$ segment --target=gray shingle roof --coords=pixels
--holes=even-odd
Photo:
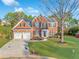
[[[55,18],[48,18],[46,19],[50,22],[55,22],[54,19]]]
[[[28,25],[32,26],[32,19],[24,19],[28,24]]]

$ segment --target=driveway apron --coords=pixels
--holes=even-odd
[[[29,54],[29,52],[28,43],[26,43],[22,40],[12,40],[6,44],[1,48],[0,49],[0,57],[6,57],[4,58],[11,57],[22,57],[30,55]],[[25,47],[26,45],[26,49]]]

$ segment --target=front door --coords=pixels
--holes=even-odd
[[[46,30],[42,30],[42,37],[48,37],[48,30],[44,29]]]
[[[45,38],[47,34],[46,31],[43,31],[43,35]]]

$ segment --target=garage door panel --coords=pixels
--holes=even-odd
[[[28,32],[24,32],[23,35],[23,39],[26,40],[30,40],[30,33]]]
[[[31,36],[30,32],[14,32],[14,39],[21,39],[26,40],[30,40],[30,34]]]
[[[22,35],[22,33],[16,32],[14,34],[14,39],[21,39]]]

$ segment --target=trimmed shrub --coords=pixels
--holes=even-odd
[[[76,34],[79,30],[79,26],[75,26],[75,27],[70,28],[68,32],[69,35],[71,35],[75,36]]]

